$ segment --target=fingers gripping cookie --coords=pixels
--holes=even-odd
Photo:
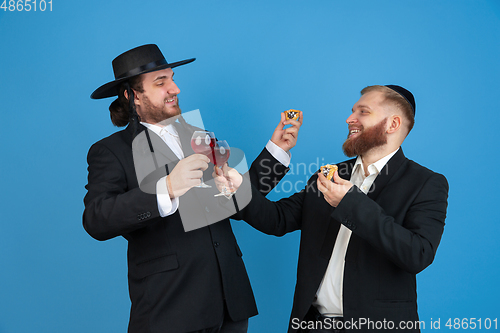
[[[298,120],[300,112],[299,110],[292,109],[288,109],[290,110],[285,111],[286,120],[291,120],[289,119]]]
[[[338,169],[337,165],[332,165],[328,164],[324,166],[321,166],[320,171],[328,180],[332,180],[334,174]]]

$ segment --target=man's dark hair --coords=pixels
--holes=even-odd
[[[126,84],[122,83],[119,90],[118,98],[112,102],[109,108],[111,120],[114,125],[120,127],[127,126],[130,120],[131,114],[129,108],[129,100],[125,97],[124,92],[126,89]],[[143,81],[143,75],[138,75],[128,80],[130,87],[135,91],[140,92],[144,92],[142,81]]]

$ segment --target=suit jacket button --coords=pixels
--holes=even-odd
[[[214,242],[214,247],[218,247],[220,244],[218,242]]]

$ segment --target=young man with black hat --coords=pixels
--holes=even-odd
[[[123,53],[113,60],[115,80],[100,87],[90,96],[95,99],[119,96],[110,106],[111,118],[115,125],[127,128],[95,143],[88,152],[88,181],[83,224],[88,234],[99,240],[106,240],[120,235],[128,240],[128,276],[131,305],[129,332],[215,332],[247,332],[248,318],[257,314],[255,302],[243,261],[227,215],[221,220],[215,211],[225,209],[227,204],[238,209],[240,190],[233,198],[214,197],[218,189],[196,188],[203,173],[206,182],[212,174],[207,156],[194,153],[190,145],[191,134],[197,129],[182,119],[177,97],[180,91],[173,79],[173,68],[192,62],[195,58],[169,64],[156,45],[151,44],[138,47]],[[284,175],[289,161],[288,150],[295,145],[301,121],[285,121],[282,115],[282,122],[277,127],[269,143],[249,169],[249,181],[265,196]],[[155,166],[148,175],[139,177],[139,165],[148,159],[153,160]],[[199,225],[187,232],[184,218],[201,220]],[[184,208],[185,215],[179,214],[179,207]],[[284,130],[286,124],[293,125]]]
[[[274,203],[265,198],[253,188],[251,203],[240,212],[238,218],[243,219],[260,231],[278,236],[301,229],[301,238],[295,294],[288,332],[338,332],[342,331],[385,332],[394,331],[419,332],[420,326],[417,310],[416,275],[432,263],[442,236],[447,207],[448,185],[446,178],[406,158],[400,146],[414,125],[415,99],[409,91],[399,86],[369,86],[361,91],[362,96],[352,109],[352,113],[347,119],[349,134],[342,148],[347,156],[356,158],[340,163],[331,182],[320,172],[312,177],[304,190]],[[252,184],[243,180],[236,172],[228,171],[234,185],[243,188]],[[227,181],[219,176],[221,184]]]

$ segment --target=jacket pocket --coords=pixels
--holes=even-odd
[[[174,270],[179,267],[177,256],[176,254],[171,254],[141,262],[132,266],[129,271],[129,275],[134,278],[141,279],[150,275],[166,271]]]

